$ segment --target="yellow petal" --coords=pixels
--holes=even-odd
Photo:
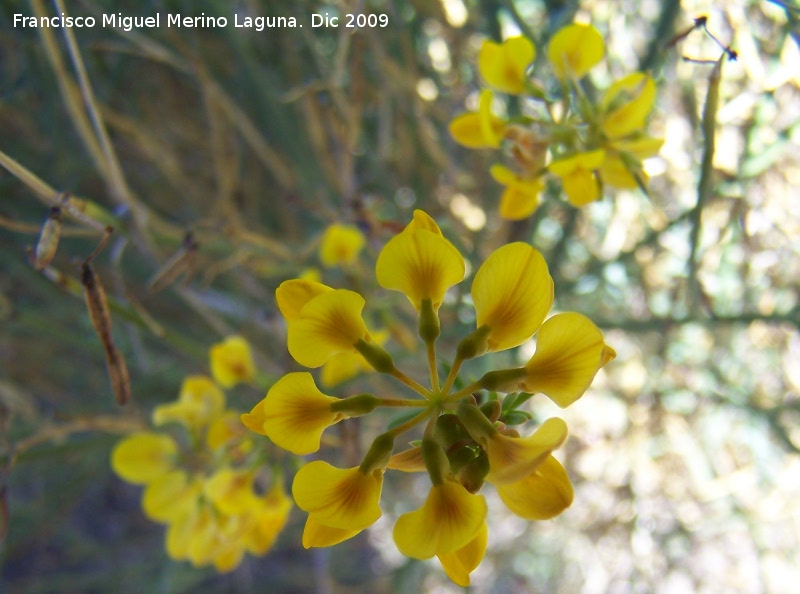
[[[148,517],[156,521],[168,523],[192,512],[197,507],[197,501],[202,489],[202,485],[199,481],[190,480],[185,471],[175,470],[163,475],[149,483],[143,494],[142,503],[143,510]]]
[[[578,79],[584,76],[589,70],[603,59],[605,49],[603,38],[593,26],[576,23],[567,26],[558,31],[552,38],[548,47],[548,59],[552,66],[555,75],[561,80],[569,77]]]
[[[540,392],[545,394],[558,405],[563,408],[580,398],[589,386],[597,372],[605,362],[607,352],[602,333],[587,317],[574,312],[568,312],[555,315],[543,324],[537,336],[537,345],[536,352],[526,365],[526,376],[520,384],[521,389],[533,393]]]
[[[476,537],[485,521],[487,506],[483,496],[470,494],[460,483],[445,480],[442,484],[432,486],[427,498],[422,507],[414,511],[401,515],[398,519],[393,532],[395,543],[402,554],[419,559],[425,559],[454,552],[463,547]]]
[[[502,501],[512,512],[521,517],[530,520],[544,520],[552,518],[558,515],[571,505],[574,495],[573,488],[566,470],[553,456],[548,456],[542,464],[533,472],[519,481],[507,484],[497,485],[497,491]]]
[[[635,72],[612,84],[605,93],[601,101],[601,108],[608,113],[603,117],[602,130],[611,139],[623,137],[643,128],[655,101],[656,95],[656,87],[654,81],[646,74]]]
[[[228,411],[211,423],[206,436],[206,444],[209,450],[213,452],[220,448],[231,447],[236,441],[242,441],[246,433],[245,429],[242,425],[239,414],[233,411]],[[240,447],[245,443],[239,443]]]
[[[544,259],[539,252],[527,244],[516,242],[502,247],[494,251],[479,268],[474,279],[471,292],[477,316],[477,326],[489,326],[488,345],[490,351],[499,351],[517,346],[530,339],[541,324],[553,302],[553,282]]]
[[[448,288],[461,281],[465,273],[464,259],[452,243],[445,239],[431,218],[422,211],[417,210],[414,214],[414,219],[405,230],[390,240],[381,251],[376,264],[376,274],[378,282],[382,287],[404,293],[416,309],[420,310],[422,299],[430,298],[435,310],[439,307]],[[431,222],[435,228],[431,230]]]
[[[366,326],[361,316],[361,312],[365,304],[363,297],[353,291],[339,289],[322,293],[309,300],[301,310],[299,317],[288,319],[288,334],[287,343],[289,352],[296,361],[306,367],[314,368],[322,366],[333,355],[340,352],[354,352],[354,346],[359,339],[366,338],[368,334]]]
[[[469,543],[457,550],[451,553],[437,555],[443,568],[448,576],[453,582],[462,587],[466,587],[470,585],[470,573],[476,569],[484,557],[488,541],[488,528],[485,522],[478,533]]]
[[[296,503],[299,507],[313,516],[315,522],[334,528],[360,531],[374,523],[382,515],[379,503],[383,479],[383,472],[379,470],[364,474],[358,467],[346,469],[340,469],[322,461],[313,461],[301,468],[296,475],[291,489]]]
[[[551,163],[548,170],[561,178],[563,188],[570,202],[575,206],[583,206],[599,198],[599,186],[594,171],[600,168],[605,158],[605,150],[600,149],[586,153],[582,153]]]
[[[566,440],[568,431],[566,424],[561,418],[549,418],[533,434],[525,438],[509,437],[498,432],[487,438],[480,436],[473,436],[481,445],[486,452],[489,460],[490,468],[487,480],[496,485],[512,483],[520,480],[536,470],[554,450],[560,447]]]
[[[498,148],[505,133],[507,122],[491,113],[491,105],[493,98],[491,91],[485,89],[480,95],[478,112],[469,112],[458,116],[451,121],[449,128],[451,136],[460,144],[469,148]]]
[[[373,369],[360,353],[348,352],[333,355],[321,368],[320,379],[321,384],[325,387],[332,387],[344,382],[363,373],[373,371]]]
[[[231,336],[220,343],[213,345],[210,350],[210,364],[212,375],[218,384],[226,388],[230,388],[240,383],[248,383],[252,381],[255,375],[255,368],[249,343],[242,336]]]
[[[287,521],[293,505],[280,483],[276,483],[264,497],[260,498],[252,510],[250,524],[245,536],[244,546],[251,553],[258,556],[263,555],[271,549],[277,537],[284,527]]]
[[[529,40],[523,37],[513,37],[500,44],[488,40],[483,43],[478,56],[478,68],[485,81],[497,90],[511,94],[521,94],[525,91],[526,73],[528,66],[535,60],[535,48]]]
[[[282,282],[275,292],[277,305],[282,314],[287,321],[293,320],[299,316],[302,309],[311,299],[322,293],[334,291],[331,287],[313,280],[301,279],[293,279]]]
[[[425,463],[419,445],[391,456],[387,468],[407,472],[422,472],[426,471]]]
[[[508,220],[518,220],[529,217],[539,204],[539,196],[544,187],[543,181],[539,178],[530,179],[521,177],[502,165],[495,165],[490,168],[491,174],[497,182],[507,186],[501,197],[499,212],[502,217]]]
[[[604,183],[608,185],[623,189],[634,189],[638,188],[638,184],[632,172],[618,155],[609,154],[600,169],[600,176]],[[635,171],[644,184],[648,178],[647,174],[640,167]]]
[[[337,224],[332,224],[326,230],[322,238],[319,251],[320,260],[323,265],[329,267],[352,265],[356,260],[366,241],[363,233],[356,226]]]
[[[311,375],[307,372],[294,372],[286,375],[272,386],[263,400],[256,405],[249,415],[242,415],[243,423],[255,431],[267,436],[278,446],[298,455],[304,455],[317,451],[320,446],[321,435],[326,428],[345,418],[342,414],[331,412],[330,405],[339,399],[324,394],[317,388]]]
[[[620,140],[615,140],[610,143],[612,147],[621,152],[625,152],[630,154],[637,159],[644,159],[657,155],[664,143],[664,138],[648,137],[644,136],[639,138]]]
[[[257,499],[253,490],[254,474],[250,471],[236,470],[229,468],[222,468],[209,477],[205,484],[204,492],[209,501],[211,501],[220,512],[230,515],[239,515],[245,513],[257,504]]]
[[[302,540],[303,547],[307,549],[313,547],[326,547],[338,544],[360,533],[361,529],[355,530],[330,527],[317,522],[312,514],[307,519],[304,529]]]
[[[130,435],[115,445],[112,452],[111,461],[112,470],[125,481],[136,484],[145,484],[149,483],[173,469],[178,450],[178,446],[173,439],[166,435],[148,432],[143,432]]]
[[[157,426],[176,421],[190,429],[196,430],[204,427],[223,414],[225,406],[225,395],[217,385],[208,377],[198,375],[185,378],[177,401],[156,407],[153,413],[153,423]]]

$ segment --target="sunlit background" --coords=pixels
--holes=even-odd
[[[583,312],[599,325],[618,353],[583,398],[564,412],[541,397],[531,400],[536,419],[562,414],[570,426],[570,440],[557,454],[575,483],[575,503],[550,522],[530,523],[508,513],[489,486],[490,548],[469,589],[476,593],[795,593],[800,583],[800,192],[800,9],[795,1],[672,2],[520,0],[365,1],[361,2],[67,0],[71,15],[164,13],[293,16],[307,24],[311,14],[369,12],[390,16],[386,28],[208,29],[73,29],[120,168],[116,170],[92,130],[61,29],[13,28],[13,14],[58,14],[52,2],[11,0],[0,4],[0,150],[51,186],[97,202],[115,216],[119,229],[95,265],[120,308],[114,312],[115,338],[132,371],[133,403],[119,410],[110,391],[102,353],[81,299],[31,267],[25,250],[34,244],[48,208],[24,181],[0,168],[0,527],[0,592],[31,594],[51,592],[459,592],[435,562],[412,561],[398,554],[390,535],[395,516],[418,506],[428,488],[412,476],[387,473],[383,496],[384,518],[359,537],[331,549],[304,551],[299,542],[305,516],[296,509],[272,553],[224,575],[169,560],[163,550],[163,528],[143,517],[139,489],[112,475],[107,459],[120,434],[145,425],[154,406],[174,398],[186,373],[207,373],[207,348],[231,332],[248,337],[266,379],[296,368],[285,348],[285,330],[272,295],[277,284],[319,264],[316,249],[322,229],[336,221],[359,224],[371,241],[354,271],[323,270],[324,283],[367,291],[371,316],[393,330],[388,347],[405,366],[426,374],[424,358],[403,343],[417,323],[405,299],[374,287],[374,260],[381,247],[421,207],[431,214],[475,268],[491,250],[510,240],[528,241],[544,254],[555,282],[556,309]],[[544,48],[553,31],[574,20],[593,23],[606,39],[608,59],[590,75],[597,87],[642,68],[658,81],[659,94],[650,129],[666,139],[660,155],[646,162],[650,192],[616,191],[580,211],[570,207],[553,183],[533,218],[513,224],[498,218],[500,187],[487,172],[498,154],[458,147],[446,127],[457,113],[476,108],[481,84],[474,62],[483,39],[525,34],[539,47],[536,69],[544,65]],[[722,50],[699,31],[670,46],[702,14],[710,30],[739,54],[722,69],[712,197],[697,204],[702,147],[701,119],[712,67]],[[176,251],[189,228],[201,245],[195,278],[154,292],[146,284]],[[466,279],[443,306],[442,353],[474,326]],[[99,238],[70,224],[51,268],[73,277]],[[339,393],[398,393],[385,378],[365,377],[344,386]],[[263,388],[242,387],[228,394],[237,407],[248,411],[264,394]],[[370,419],[344,438],[367,446],[383,425]],[[499,359],[526,361],[531,352],[520,349]],[[330,446],[322,454],[335,461],[341,452]],[[476,377],[485,370],[476,362],[466,369]]]

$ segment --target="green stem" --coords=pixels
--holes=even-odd
[[[407,431],[417,425],[430,416],[433,410],[432,408],[427,408],[418,414],[401,424],[386,432],[394,437],[396,437]]]

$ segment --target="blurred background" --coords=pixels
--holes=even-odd
[[[356,268],[322,270],[322,282],[365,292],[369,317],[392,331],[388,346],[405,368],[425,378],[425,359],[403,342],[417,324],[404,298],[376,289],[373,271],[377,252],[419,207],[430,213],[475,268],[491,250],[510,240],[528,241],[544,254],[555,282],[555,309],[580,311],[600,325],[619,357],[599,373],[589,393],[564,412],[539,397],[531,401],[537,419],[561,413],[570,425],[571,438],[559,453],[576,487],[574,505],[553,521],[530,523],[509,514],[489,486],[490,551],[473,576],[474,593],[794,593],[800,580],[800,388],[800,199],[800,9],[795,2],[480,0],[322,2],[185,0],[28,2],[5,0],[0,6],[0,337],[0,591],[9,593],[92,592],[458,592],[437,564],[402,558],[390,538],[393,517],[420,504],[427,487],[412,476],[387,473],[382,520],[356,538],[332,549],[304,551],[299,542],[305,515],[295,510],[272,552],[223,575],[168,560],[163,548],[164,528],[146,519],[140,508],[141,488],[124,483],[109,470],[109,452],[121,435],[146,425],[154,405],[175,399],[184,375],[208,372],[207,348],[231,333],[241,333],[254,345],[262,386],[239,387],[228,394],[232,406],[248,411],[281,373],[298,368],[285,349],[285,332],[272,295],[279,282],[320,266],[316,250],[322,230],[334,221],[359,225],[370,241]],[[576,211],[551,187],[533,218],[511,224],[496,215],[501,188],[487,173],[497,154],[456,146],[446,130],[452,117],[476,105],[481,84],[474,65],[481,41],[524,33],[536,41],[540,61],[551,33],[575,19],[594,24],[606,39],[608,59],[591,74],[599,86],[640,68],[652,74],[660,90],[650,130],[667,139],[659,157],[647,161],[651,195],[624,190]],[[123,409],[114,404],[103,357],[81,296],[78,264],[98,245],[98,231],[70,220],[47,275],[35,271],[27,258],[55,196],[64,190],[90,202],[94,213],[117,230],[94,264],[112,301],[115,341],[129,363],[134,399]],[[14,28],[14,15],[60,14],[63,4],[72,16],[176,14],[229,17],[227,28],[72,29],[109,143],[95,133],[62,29]],[[718,60],[721,49],[698,31],[671,48],[668,44],[700,15],[708,15],[708,28],[739,53],[722,71],[711,196],[697,200],[703,140],[700,122],[712,67],[681,58]],[[473,327],[466,279],[443,307],[442,353]],[[195,275],[153,291],[147,285],[179,251],[188,230],[199,244]],[[386,13],[389,26],[358,29],[310,27],[310,14]],[[232,15],[295,17],[304,28],[236,29]],[[399,392],[383,379],[368,376],[338,388],[338,394]],[[354,443],[367,446],[382,425],[371,419],[347,429]],[[529,357],[524,347],[500,360]],[[10,159],[35,176],[26,178]]]

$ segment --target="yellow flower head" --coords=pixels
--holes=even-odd
[[[654,104],[656,96],[656,85],[650,76],[639,72],[635,72],[612,84],[605,92],[599,105],[605,114],[602,124],[602,129],[609,139],[620,138],[641,130],[644,126],[647,118]]]
[[[477,112],[470,112],[462,114],[453,119],[449,126],[450,133],[456,142],[468,148],[498,148],[506,131],[507,122],[493,114],[491,110],[493,98],[491,90],[486,89],[481,92],[479,99],[479,108]]]
[[[357,227],[349,225],[331,224],[326,230],[322,238],[319,251],[320,262],[326,267],[347,266],[355,263],[365,243],[365,238],[363,234]]]
[[[499,351],[515,347],[530,339],[542,323],[553,302],[553,282],[544,259],[539,252],[526,243],[516,242],[499,248],[493,252],[479,268],[474,279],[471,292],[476,312],[478,327],[487,326],[489,330],[488,339],[488,351]]]
[[[112,451],[111,464],[115,473],[126,481],[135,484],[147,484],[155,480],[173,469],[178,451],[178,447],[175,441],[169,436],[150,432],[142,432],[133,434],[118,442]]]
[[[304,372],[294,372],[286,375],[272,386],[264,399],[257,403],[249,414],[243,414],[241,418],[243,424],[255,432],[266,436],[280,447],[299,455],[304,455],[317,451],[320,446],[321,435],[326,428],[346,417],[341,413],[331,412],[331,404],[340,399],[325,395],[319,391],[310,373]]]
[[[178,519],[183,516],[194,512],[199,502],[198,498],[202,492],[202,482],[190,476],[183,470],[173,470],[150,482],[145,489],[142,500],[142,507],[146,516],[157,522],[169,523]]]
[[[544,188],[544,184],[540,178],[526,178],[514,173],[509,169],[501,165],[495,165],[490,168],[490,173],[495,180],[506,187],[501,197],[499,212],[502,217],[509,220],[518,220],[526,218],[532,214],[539,204],[539,196]]]
[[[565,408],[580,398],[590,385],[599,369],[616,356],[614,350],[605,344],[602,332],[585,316],[574,312],[568,312],[554,315],[544,323],[538,333],[536,351],[525,366],[526,374],[524,378],[519,384],[519,388],[530,393],[544,393],[559,406]]]
[[[255,368],[249,343],[242,336],[230,336],[223,341],[212,346],[210,350],[210,366],[212,375],[218,384],[225,388],[230,388],[239,383],[250,383],[255,376]]]
[[[508,484],[521,480],[541,466],[552,452],[563,444],[567,437],[567,425],[561,418],[549,418],[530,436],[523,438],[504,435],[493,426],[478,408],[473,405],[461,404],[458,408],[460,418],[469,434],[487,455],[490,470],[485,479],[496,485]]]
[[[547,55],[555,76],[560,79],[573,78],[577,79],[581,78],[593,67],[603,59],[605,50],[603,38],[593,26],[577,23],[564,27],[555,34],[549,43]]]
[[[306,367],[314,368],[322,366],[336,353],[355,351],[354,346],[359,340],[369,338],[366,326],[360,314],[366,302],[358,293],[343,289],[322,292],[310,299],[304,304],[297,317],[287,318],[288,326],[288,334],[287,343],[289,352],[296,361]]]
[[[277,481],[270,490],[262,497],[258,498],[253,506],[249,509],[248,526],[244,538],[244,545],[247,551],[258,556],[263,555],[271,549],[278,535],[287,522],[292,507],[292,501],[287,495],[281,483]]]
[[[246,513],[257,504],[257,497],[253,490],[253,485],[255,477],[253,471],[228,468],[219,469],[205,481],[204,494],[215,506],[221,513],[229,515],[241,515]]]
[[[438,309],[442,302],[447,289],[461,281],[465,273],[465,262],[458,250],[442,234],[438,226],[432,218],[421,210],[415,210],[412,220],[404,230],[389,241],[381,251],[376,264],[376,272],[378,283],[384,288],[401,291],[418,311],[424,299],[431,299],[434,310]]]
[[[500,44],[488,40],[483,43],[478,56],[478,68],[485,81],[491,86],[500,91],[511,94],[520,94],[525,91],[526,71],[535,58],[535,46],[525,37],[513,37]]]
[[[173,422],[179,423],[191,430],[198,430],[203,428],[223,414],[225,406],[225,395],[215,383],[208,377],[198,375],[185,378],[177,401],[157,406],[153,413],[153,424],[159,426]]]
[[[344,352],[332,356],[321,368],[320,381],[321,385],[327,388],[335,386],[361,374],[375,371],[373,367],[368,363],[360,353],[352,352]],[[388,332],[384,330],[371,333],[371,339],[373,343],[382,346],[388,338]]]
[[[484,525],[487,509],[484,496],[471,494],[459,483],[448,479],[439,484],[433,485],[423,506],[415,511],[401,515],[398,519],[393,532],[395,542],[400,552],[407,556],[419,559],[427,559],[437,555],[445,555],[456,552],[475,538]]]
[[[275,291],[277,305],[287,322],[298,318],[303,308],[312,298],[324,293],[333,291],[332,288],[317,281],[305,279],[290,279],[282,283]]]
[[[570,157],[553,162],[549,166],[550,172],[559,177],[565,192],[570,203],[578,207],[583,206],[600,198],[600,189],[594,172],[601,167],[605,158],[605,150],[599,149],[585,153],[580,153]]]
[[[322,461],[313,461],[301,468],[296,475],[291,489],[297,506],[309,513],[308,523],[312,525],[311,534],[304,536],[304,547],[331,546],[328,541],[333,533],[339,536],[349,533],[351,537],[372,524],[382,515],[379,503],[383,480],[383,469],[378,469],[364,473],[359,467],[340,469]],[[320,528],[334,529],[328,532]]]
[[[475,537],[465,545],[454,552],[436,555],[447,575],[453,582],[462,587],[468,587],[470,584],[470,573],[476,569],[484,557],[488,541],[488,528],[485,521]]]
[[[573,488],[565,468],[550,454],[538,468],[520,480],[515,482],[496,485],[497,491],[504,504],[515,514],[525,519],[532,520],[544,520],[552,518],[558,515],[571,505],[574,495]]]

